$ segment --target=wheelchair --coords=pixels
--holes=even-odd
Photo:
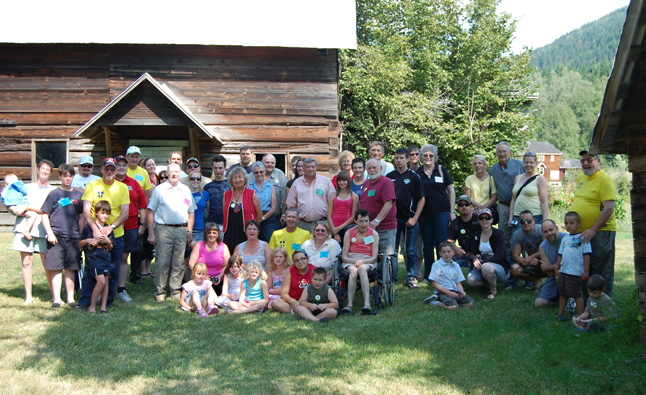
[[[368,281],[374,284],[370,293],[376,309],[380,310],[393,305],[395,297],[393,279],[393,265],[391,259],[397,259],[389,256],[379,255],[377,260],[378,264],[376,269],[372,269],[368,271]],[[342,269],[342,259],[340,254],[335,261],[333,271],[332,288],[336,295],[339,302],[339,311],[341,310],[347,297],[349,274],[347,271]],[[361,288],[358,284],[357,291]],[[360,284],[358,278],[357,283]]]

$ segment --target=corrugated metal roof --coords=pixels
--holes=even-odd
[[[336,0],[314,1],[292,0],[247,0],[225,1],[202,0],[179,3],[168,3],[146,0],[141,1],[123,0],[102,1],[72,0],[61,2],[35,0],[27,2],[11,1],[2,4],[3,21],[0,25],[0,43],[86,43],[109,44],[179,44],[313,48],[356,48],[356,9],[355,0]]]

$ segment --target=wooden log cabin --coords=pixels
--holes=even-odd
[[[635,281],[638,292],[639,307],[641,312],[640,337],[642,343],[646,343],[646,126],[646,10],[643,0],[632,0],[629,6],[614,65],[605,92],[600,113],[593,135],[589,150],[597,154],[627,154],[633,182],[631,194],[631,204],[633,224]]]
[[[277,168],[287,169],[292,156],[297,155],[317,158],[322,173],[335,174],[340,141],[337,49],[356,47],[354,2],[333,1],[343,12],[352,14],[336,30],[322,29],[319,24],[303,27],[302,21],[291,34],[271,34],[272,23],[281,23],[267,14],[266,26],[259,26],[256,35],[236,38],[223,26],[216,27],[205,44],[202,30],[196,29],[195,36],[173,41],[164,35],[164,26],[153,24],[141,26],[133,41],[125,42],[113,36],[104,37],[92,35],[81,42],[54,29],[54,43],[14,37],[8,27],[0,30],[0,177],[13,172],[26,182],[35,179],[36,163],[43,158],[51,159],[56,165],[67,162],[76,165],[82,155],[93,155],[96,164],[106,157],[124,154],[129,145],[139,145],[143,157],[153,156],[159,164],[165,164],[171,150],[181,150],[185,157],[198,157],[206,174],[210,172],[212,157],[217,153],[225,155],[230,165],[239,161],[238,153],[241,146],[251,145],[258,161],[265,152],[277,156]],[[154,44],[155,32],[168,44]],[[230,24],[241,18],[235,13]],[[340,39],[338,29],[345,33]],[[273,10],[276,18],[280,10]]]

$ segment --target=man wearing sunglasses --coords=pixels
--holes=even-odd
[[[541,225],[536,224],[531,211],[525,210],[520,213],[519,218],[521,229],[514,233],[512,239],[512,262],[511,270],[514,277],[522,280],[534,282],[534,286],[525,285],[530,291],[540,287],[541,282],[547,275],[541,268],[541,263],[539,251],[540,246],[544,238]]]
[[[207,184],[211,182],[211,178],[204,176],[201,172],[201,167],[199,162],[197,158],[193,157],[186,160],[185,173],[187,173],[187,177],[180,177],[180,182],[190,188],[189,183],[189,177],[188,175],[196,171],[197,171],[202,175],[200,182],[202,190]]]
[[[585,150],[580,152],[583,173],[577,177],[577,185],[570,211],[575,211],[580,215],[581,219],[579,230],[581,234],[581,241],[585,243],[591,242],[592,254],[590,261],[590,277],[594,274],[601,274],[606,281],[605,294],[612,296],[614,277],[615,249],[616,221],[614,211],[616,196],[616,184],[609,175],[601,169],[600,160],[598,156]],[[583,285],[583,296],[587,299],[587,286]]]
[[[450,223],[449,228],[447,241],[454,246],[455,254],[453,260],[461,266],[468,267],[470,262],[468,255],[475,233],[481,229],[479,222],[473,211],[472,201],[468,195],[462,195],[458,198],[457,205],[457,211],[459,216]],[[456,244],[457,240],[459,247]]]
[[[92,174],[93,168],[93,159],[90,155],[85,155],[81,157],[79,164],[78,171],[74,176],[71,187],[83,193],[88,183],[91,181],[101,178]]]

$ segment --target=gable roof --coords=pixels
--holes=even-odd
[[[147,0],[113,0],[109,2],[80,0],[66,0],[63,4],[44,0],[33,0],[28,2],[12,1],[3,2],[2,11],[4,16],[0,29],[0,43],[59,43],[216,45],[262,47],[329,48],[356,48],[356,11],[355,0],[335,0],[315,1],[293,0],[243,0],[229,1],[197,0],[178,4]],[[92,24],[98,18],[101,28]]]
[[[120,103],[124,101],[138,87],[145,83],[148,83],[167,99],[169,103],[191,122],[195,127],[201,131],[207,136],[221,144],[222,142],[217,135],[213,134],[175,95],[165,84],[160,84],[151,76],[147,72],[140,76],[140,77],[117,96],[106,106],[78,130],[74,134],[75,137],[81,137],[90,138],[93,130],[99,121],[103,118]]]
[[[644,46],[646,31],[646,10],[644,10],[644,0],[632,0],[628,8],[626,17],[612,71],[608,80],[599,116],[592,135],[589,151],[596,154],[627,153],[628,149],[625,137],[621,136],[624,130],[621,122],[633,123],[640,122],[633,116],[625,117],[628,111],[642,110],[642,98],[636,97],[631,108],[630,100],[631,94],[636,94],[633,89],[639,81],[639,63],[644,53]]]
[[[528,141],[528,151],[532,151],[538,154],[558,154],[562,155],[564,153],[559,150],[550,143],[548,142],[541,142],[534,140]]]

